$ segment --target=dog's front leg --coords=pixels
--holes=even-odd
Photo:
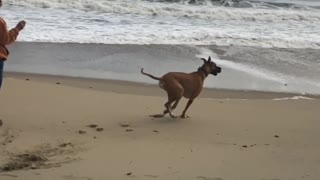
[[[189,99],[189,101],[188,101],[186,106],[184,110],[183,111],[182,115],[179,117],[183,118],[187,118],[190,117],[186,115],[186,112],[190,106],[193,102],[193,99]]]

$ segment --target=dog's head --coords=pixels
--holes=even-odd
[[[201,70],[205,71],[206,74],[209,75],[207,74],[211,74],[215,76],[216,76],[220,73],[221,73],[222,70],[221,67],[217,66],[215,62],[211,61],[211,57],[209,56],[207,61],[205,58],[201,58],[202,61],[203,59],[204,63],[200,68]]]

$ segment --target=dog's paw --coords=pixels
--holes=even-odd
[[[172,118],[176,118],[179,117],[173,114],[171,114],[170,117]]]
[[[190,118],[190,116],[186,115],[180,115],[180,118]]]

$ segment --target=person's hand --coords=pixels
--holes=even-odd
[[[19,31],[23,29],[25,27],[26,23],[24,20],[20,21],[16,26],[17,29],[19,29]]]

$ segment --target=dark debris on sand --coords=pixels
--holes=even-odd
[[[63,143],[58,146],[60,147],[64,147],[71,146],[72,148],[73,144],[69,142],[70,143]]]
[[[21,153],[17,154],[12,154],[8,160],[8,161],[4,162],[0,162],[0,175],[2,173],[1,172],[5,172],[23,170],[29,170],[34,169],[47,168],[60,167],[60,164],[70,162],[71,159],[68,156],[64,161],[58,162],[50,162],[49,156],[50,157],[55,156],[60,154],[61,153],[73,153],[70,148],[74,148],[74,144],[70,142],[65,142],[67,143],[62,143],[57,146],[53,147],[52,148],[49,144],[40,149],[33,152],[28,151],[28,152]]]
[[[1,167],[0,168],[0,172],[5,172],[17,170],[26,169],[37,169],[41,166],[45,165],[45,163],[48,159],[45,157],[40,155],[34,154],[20,154],[18,155],[17,155],[12,158],[11,157],[11,161]]]

